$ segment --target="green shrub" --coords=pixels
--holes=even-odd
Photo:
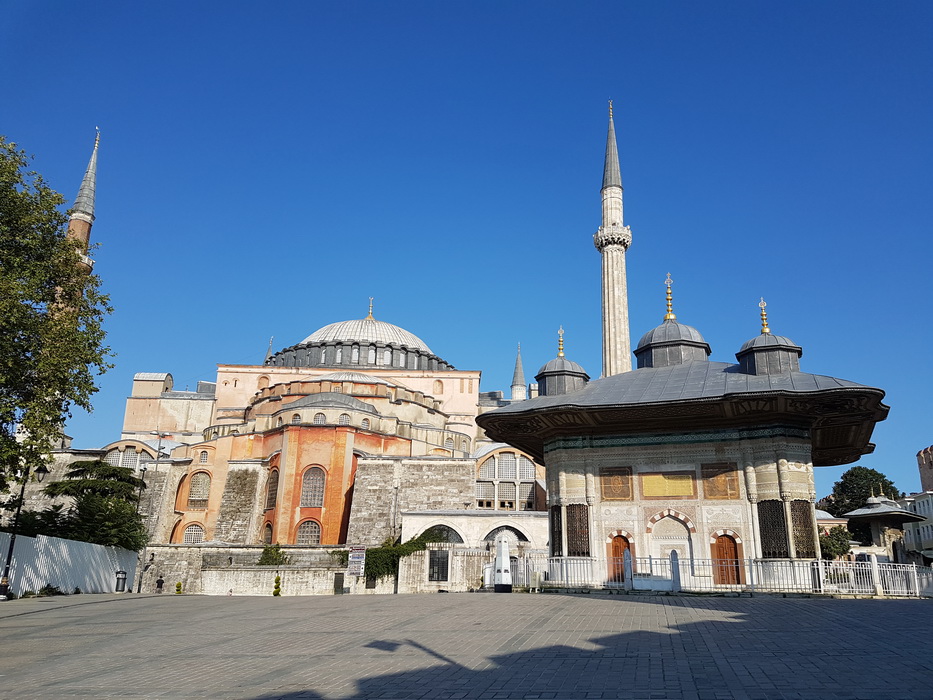
[[[445,541],[445,536],[432,528],[426,531],[419,536],[401,544],[388,540],[379,547],[366,549],[365,572],[367,578],[383,579],[398,576],[400,558],[426,549],[427,543]]]
[[[181,582],[177,582],[175,586],[175,593],[177,594],[181,594],[182,592],[182,584]]]
[[[277,597],[281,596],[281,576],[277,575],[274,580],[274,587],[272,593],[272,595]]]
[[[50,583],[49,582],[38,591],[38,596],[54,596],[65,595],[65,593],[61,591],[59,587],[55,586]]]
[[[256,565],[262,565],[279,566],[289,564],[289,556],[283,552],[279,544],[264,546],[262,553]]]

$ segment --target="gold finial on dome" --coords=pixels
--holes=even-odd
[[[559,337],[558,352],[558,357],[564,357],[563,342],[564,330],[561,325],[558,332]]]
[[[664,282],[666,286],[666,313],[663,320],[676,320],[676,316],[672,310],[672,288],[673,281],[669,272]]]
[[[372,313],[373,309],[373,302],[374,298],[373,297],[369,297],[369,311],[367,317],[363,320],[375,320]]]
[[[758,305],[761,309],[761,315],[762,327],[761,334],[770,334],[771,332],[768,326],[766,307],[767,305],[762,296]]]

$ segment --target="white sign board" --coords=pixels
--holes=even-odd
[[[365,557],[366,547],[360,546],[352,546],[349,551],[347,574],[349,576],[361,576],[364,574],[365,562]]]

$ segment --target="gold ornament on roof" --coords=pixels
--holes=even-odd
[[[563,344],[564,329],[560,326],[558,333],[559,337],[558,352],[558,357],[564,357]]]
[[[373,316],[373,303],[374,299],[373,297],[369,297],[369,309],[367,317],[363,320],[375,320]]]
[[[673,281],[669,272],[664,282],[666,286],[666,313],[663,320],[676,320],[676,316],[672,310],[672,287]]]
[[[609,103],[609,118],[612,119],[613,115],[613,102],[610,98]]]
[[[762,296],[758,305],[761,309],[761,315],[762,327],[761,334],[770,334],[771,332],[768,326],[766,307],[767,305]]]
[[[99,126],[95,126],[96,131],[95,144],[95,148],[97,148],[99,144],[100,138],[100,131]]]

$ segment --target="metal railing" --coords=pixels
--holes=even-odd
[[[633,558],[629,556],[600,560],[590,557],[548,557],[541,555],[523,556],[513,563],[513,585],[534,588],[600,588],[653,591],[804,593],[881,595],[903,597],[933,596],[933,570],[915,565],[878,562],[876,558],[862,562],[812,560],[724,559],[679,558],[674,554],[669,558],[648,557]]]

